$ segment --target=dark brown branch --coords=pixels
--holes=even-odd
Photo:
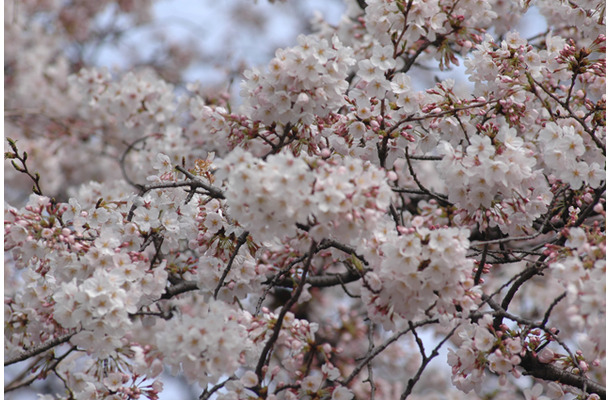
[[[319,250],[323,250],[331,247],[342,251],[346,253],[354,256],[360,260],[363,264],[368,266],[369,264],[363,256],[356,253],[355,249],[334,240],[325,239],[320,243]]]
[[[452,205],[447,200],[447,196],[435,193],[432,192],[422,185],[416,175],[411,163],[408,147],[405,150],[405,157],[407,161],[409,171],[414,180],[421,191],[437,200],[441,205],[446,206]]]
[[[199,400],[206,400],[210,398],[214,393],[226,385],[226,383],[232,380],[236,379],[236,377],[232,376],[234,377],[230,377],[223,381],[208,389],[206,388],[202,393],[199,398]]]
[[[293,266],[305,260],[307,256],[305,255],[296,259],[291,262],[280,271],[272,277],[270,281],[268,280],[264,283],[267,287],[264,292],[262,296],[258,300],[256,309],[255,314],[258,315],[262,307],[263,302],[270,291],[275,287],[280,286],[289,287],[293,287],[294,283],[292,279],[288,279],[282,280],[283,284],[281,285],[277,283],[281,281],[280,278],[285,275],[291,270]]]
[[[429,363],[432,359],[439,355],[439,351],[446,341],[452,336],[459,326],[460,325],[456,325],[437,345],[432,351],[430,355],[426,356],[424,351],[423,344],[420,339],[416,336],[422,357],[422,361],[419,368],[414,377],[409,380],[404,392],[401,395],[401,400],[405,400],[411,393],[413,388],[420,378],[423,372]],[[415,334],[415,330],[413,330],[414,336]]]
[[[177,284],[167,288],[163,294],[160,299],[169,299],[180,294],[185,293],[191,291],[198,290],[197,282],[191,281],[184,281]]]
[[[362,369],[370,363],[372,359],[385,350],[390,344],[394,342],[407,333],[416,328],[431,324],[437,323],[440,321],[437,319],[433,319],[429,320],[425,320],[414,323],[411,323],[409,327],[402,330],[396,333],[385,341],[382,345],[378,346],[367,352],[365,356],[360,362],[354,369],[348,377],[338,383],[342,385],[346,386],[359,374]]]
[[[64,343],[70,340],[70,338],[77,332],[74,332],[61,336],[46,342],[36,347],[30,349],[26,349],[21,355],[11,358],[5,361],[4,365],[5,367],[21,361],[23,361],[29,358],[42,353],[54,347]]]
[[[485,244],[481,258],[479,262],[479,265],[474,278],[474,284],[477,285],[479,284],[483,270],[485,266],[488,249],[488,245],[486,244]]]
[[[560,383],[578,388],[582,388],[585,392],[598,394],[602,400],[606,398],[606,390],[604,386],[591,380],[584,376],[571,373],[551,364],[544,364],[539,361],[529,351],[521,359],[520,366],[525,370],[524,374],[528,375],[551,382],[555,381]]]
[[[501,305],[502,309],[507,311],[510,304],[516,293],[520,287],[534,276],[540,274],[544,268],[540,263],[548,256],[544,255],[539,258],[538,263],[534,264],[527,268],[524,272],[513,284],[509,289],[503,300]]]
[[[301,294],[306,281],[308,272],[311,265],[311,261],[316,251],[317,246],[314,240],[312,242],[307,258],[304,263],[302,276],[298,286],[291,297],[282,308],[277,318],[276,324],[275,324],[272,335],[266,343],[261,354],[255,370],[255,372],[259,379],[259,386],[263,381],[263,369],[269,362],[270,352],[278,338],[282,327],[284,318],[290,309],[298,300]]]
[[[606,190],[606,185],[605,183],[598,188],[594,190],[595,196],[592,202],[580,213],[578,218],[574,225],[576,227],[580,226],[586,219],[586,218],[590,216],[595,206],[599,201],[601,197]]]
[[[566,297],[567,293],[567,291],[565,291],[553,301],[545,313],[543,319],[541,323],[541,327],[545,327],[550,317],[550,315],[553,309],[562,299]]]
[[[351,271],[347,271],[347,272],[339,274],[328,275],[312,276],[307,279],[306,283],[308,283],[313,287],[328,287],[347,284],[348,283],[356,281],[362,278],[362,276]]]

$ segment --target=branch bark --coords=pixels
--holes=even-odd
[[[525,374],[548,381],[555,381],[567,385],[584,389],[582,390],[590,394],[594,393],[599,395],[601,399],[606,399],[606,390],[604,386],[591,380],[584,376],[571,373],[551,364],[544,364],[537,360],[532,354],[528,352],[521,359],[520,366],[525,369]]]

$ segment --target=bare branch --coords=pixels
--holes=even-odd
[[[176,164],[175,168],[179,171],[186,175],[191,181],[191,185],[196,187],[200,187],[206,190],[209,196],[219,199],[225,199],[224,193],[221,189],[205,183],[199,178],[188,171],[181,166]]]
[[[225,268],[216,288],[215,288],[213,297],[216,299],[218,294],[224,283],[224,281],[229,272],[231,268],[235,258],[241,247],[246,241],[249,233],[248,231],[244,231],[239,237],[236,244],[235,248],[233,252],[226,268]]]
[[[232,376],[221,382],[209,389],[206,388],[202,393],[199,398],[199,400],[206,400],[210,398],[214,393],[226,385],[229,381],[237,379],[235,378],[237,377],[233,376]]]
[[[51,349],[70,340],[70,338],[77,332],[73,332],[48,341],[36,347],[30,349],[26,349],[21,355],[11,358],[10,358],[4,362],[4,366],[8,366],[18,362],[23,361],[29,358],[42,353]]]
[[[267,342],[264,347],[256,367],[255,372],[259,379],[259,386],[263,379],[263,367],[268,366],[270,352],[279,336],[283,322],[285,316],[290,309],[298,300],[304,287],[313,256],[315,254],[317,247],[315,241],[312,241],[308,255],[303,267],[302,277],[296,289],[291,297],[282,308],[277,318],[272,335]]]
[[[362,369],[370,363],[372,359],[385,350],[388,346],[413,329],[427,325],[437,323],[440,321],[437,319],[431,319],[429,320],[425,320],[413,323],[411,323],[409,327],[402,330],[394,334],[381,345],[376,347],[373,349],[368,351],[364,358],[360,362],[354,369],[348,377],[340,381],[341,385],[347,386],[360,372]]]
[[[532,353],[528,352],[521,358],[520,366],[525,370],[524,374],[532,376],[536,378],[551,382],[553,381],[578,388],[582,388],[585,392],[598,394],[602,400],[606,398],[606,390],[603,385],[593,381],[582,375],[578,375],[562,369],[552,364],[542,364]]]
[[[430,361],[434,358],[439,355],[439,351],[446,341],[452,336],[459,326],[460,325],[456,325],[437,345],[432,351],[430,355],[426,356],[420,339],[416,335],[416,341],[417,339],[420,346],[420,350],[422,355],[422,361],[419,368],[414,377],[409,380],[404,392],[401,395],[401,400],[405,400],[411,393],[415,385],[419,380],[423,372],[427,366]],[[414,336],[416,332],[413,330]]]

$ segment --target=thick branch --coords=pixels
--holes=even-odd
[[[329,275],[311,276],[306,278],[306,283],[310,284],[313,287],[328,287],[335,286],[352,282],[359,280],[362,276],[361,275],[351,271],[347,271],[347,272]],[[277,282],[277,286],[286,287],[293,287],[293,280],[290,278],[286,278]]]
[[[193,281],[184,281],[177,284],[167,288],[161,297],[161,299],[169,299],[173,297],[186,292],[193,291],[198,289],[197,283]]]
[[[528,352],[522,357],[520,365],[525,370],[525,374],[548,381],[555,381],[567,385],[583,389],[586,393],[594,393],[599,395],[601,399],[606,399],[606,390],[604,386],[589,379],[587,377],[571,373],[551,364],[544,364],[537,360],[532,354]]]
[[[191,181],[191,185],[196,187],[200,187],[206,190],[210,196],[219,199],[225,199],[224,192],[220,189],[211,185],[207,184],[197,177],[182,167],[178,165],[175,168],[182,173],[188,177]]]

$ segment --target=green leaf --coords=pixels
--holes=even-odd
[[[358,258],[356,255],[352,254],[350,257],[350,261],[353,266],[359,271],[363,271],[364,269],[362,262]]]

